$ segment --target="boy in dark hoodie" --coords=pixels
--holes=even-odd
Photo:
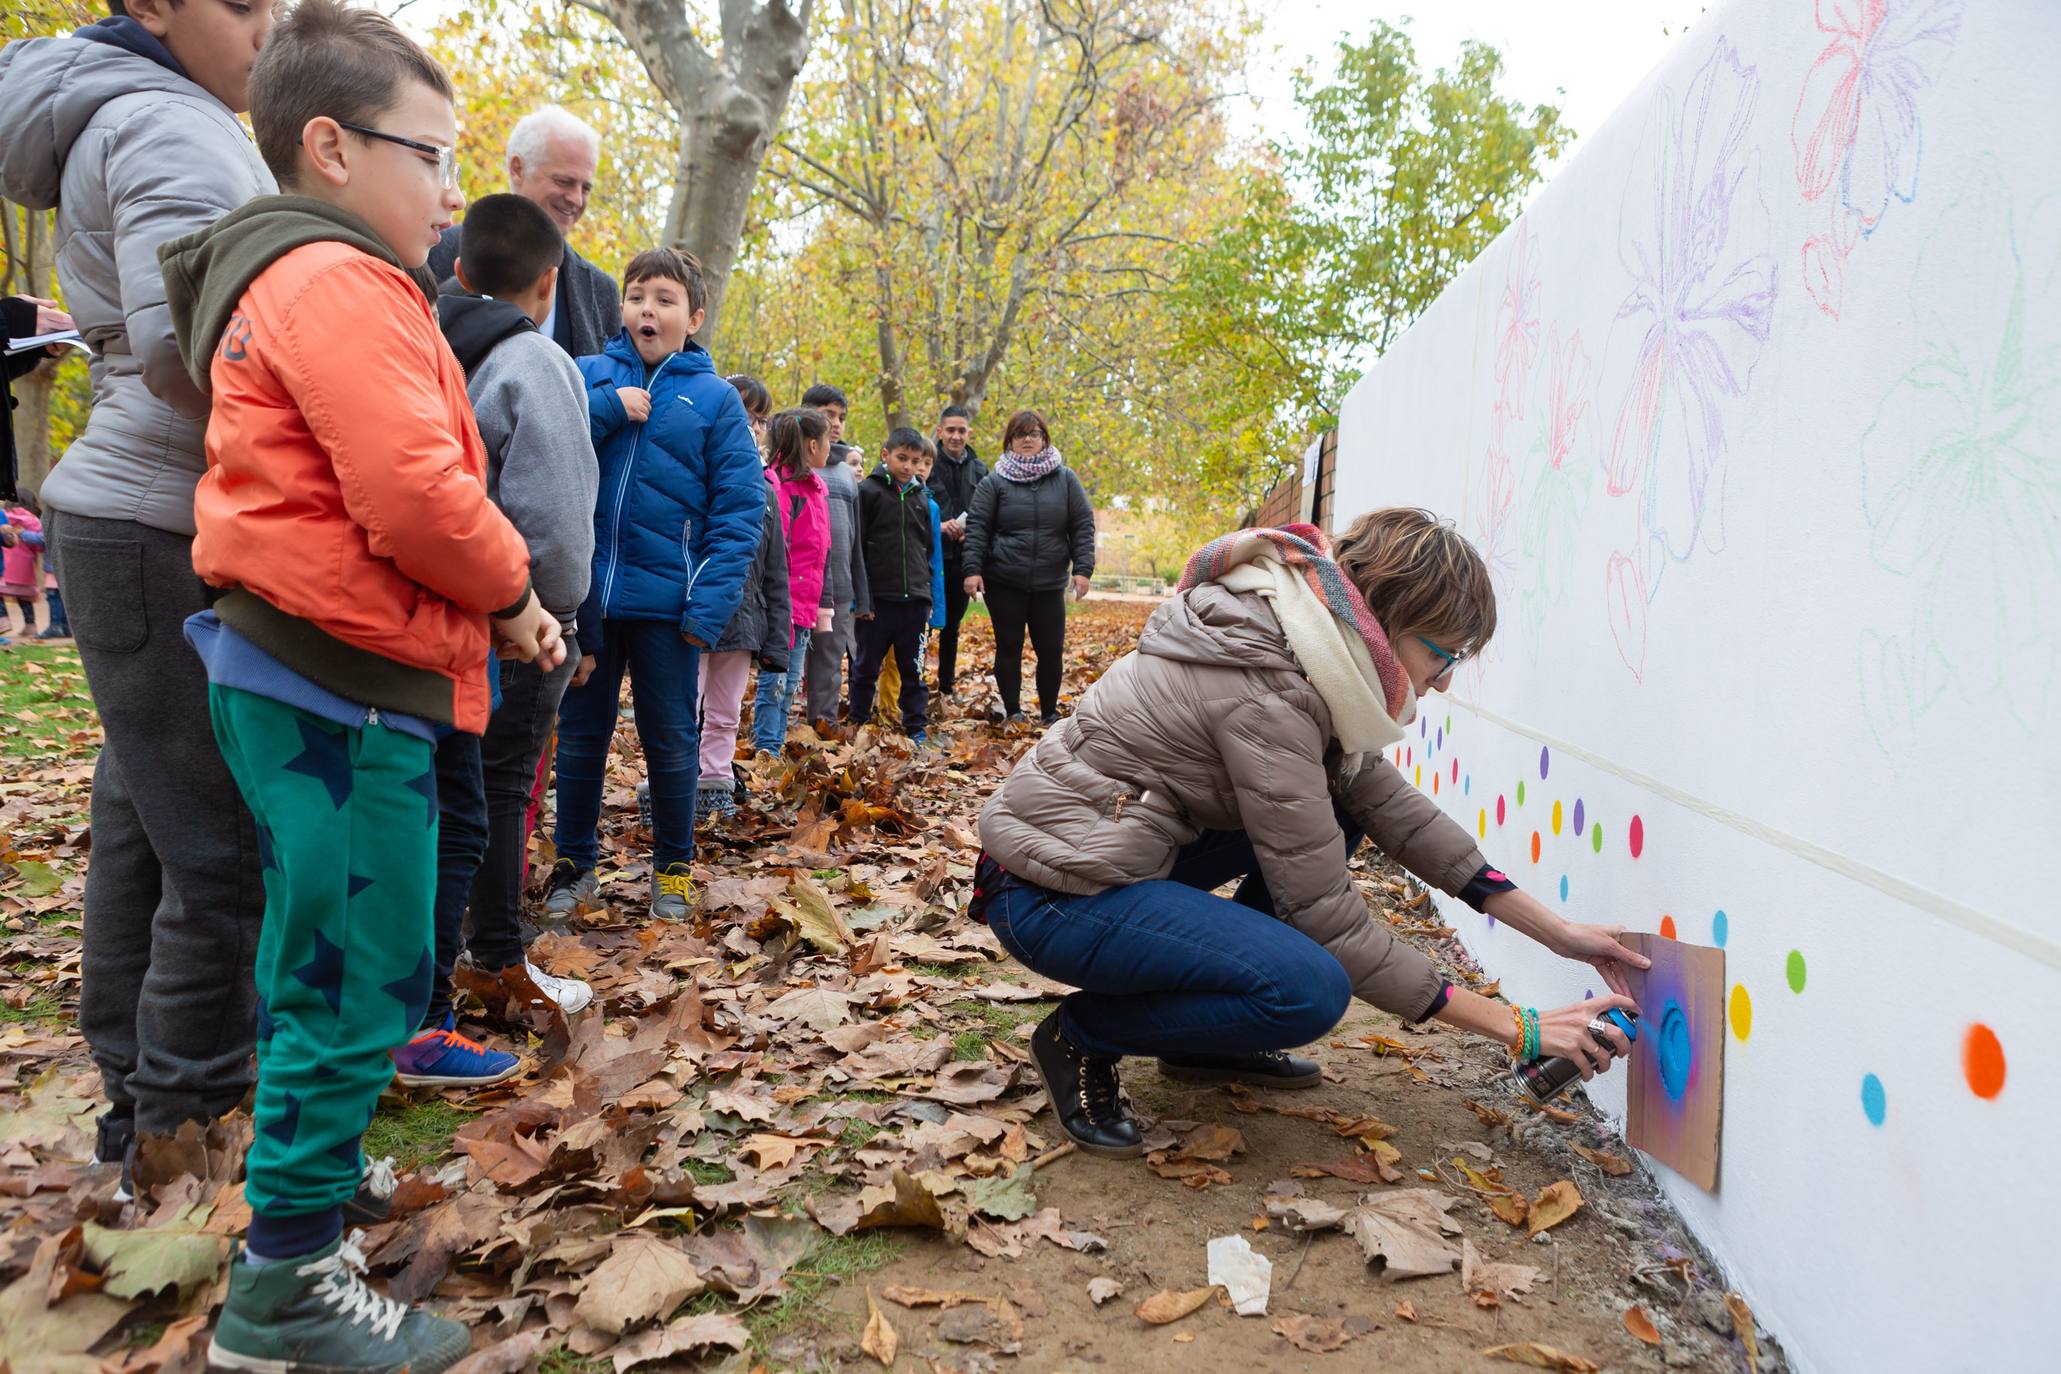
[[[487,451],[487,492],[528,543],[533,587],[572,645],[578,608],[588,589],[598,473],[590,439],[582,383],[575,363],[540,330],[552,307],[564,245],[548,213],[524,197],[506,193],[487,196],[468,207],[463,255],[456,263],[456,281],[468,294],[444,294],[438,301],[440,326],[467,377],[467,391]],[[470,958],[466,979],[489,1005],[555,1003],[568,1015],[584,1009],[593,998],[586,982],[552,976],[527,960],[520,926],[527,839],[526,813],[532,781],[575,664],[570,646],[565,661],[550,670],[512,659],[498,664],[499,696],[484,737],[451,731],[437,742],[438,870],[436,901],[436,981],[421,1032],[393,1054],[401,1081],[411,1086],[480,1086],[499,1081],[520,1068],[517,1056],[440,1034],[452,1014],[452,980],[462,947]]]
[[[937,544],[933,502],[916,473],[922,460],[924,440],[918,432],[904,426],[891,432],[885,440],[881,465],[858,486],[859,542],[865,560],[867,590],[857,609],[857,648],[851,688],[851,718],[858,723],[869,719],[883,663],[891,651],[900,674],[901,728],[918,745],[926,740],[928,694],[921,659],[922,638],[931,616],[936,587],[933,557]]]
[[[66,306],[92,351],[90,417],[38,493],[50,513],[50,553],[63,570],[68,614],[78,623],[80,656],[105,734],[90,803],[96,862],[85,896],[79,1021],[113,1107],[99,1123],[96,1158],[125,1164],[136,1132],[165,1133],[230,1112],[249,1091],[255,1018],[251,967],[265,902],[251,821],[211,734],[205,676],[177,629],[207,598],[192,570],[193,489],[202,471],[206,399],[186,376],[155,255],[164,242],[202,228],[276,184],[235,116],[247,108],[252,64],[273,23],[274,0],[238,4],[138,0],[69,37],[18,40],[0,48],[0,197],[37,211],[56,209],[57,274]]]
[[[341,1233],[361,1175],[361,1138],[394,1071],[389,1052],[417,1032],[433,987],[437,817],[434,742],[441,728],[482,733],[490,713],[485,662],[492,648],[550,669],[564,656],[559,624],[534,593],[524,538],[487,497],[487,461],[461,370],[410,272],[420,267],[458,207],[453,92],[444,70],[383,15],[334,0],[303,0],[276,28],[252,74],[252,124],[264,159],[292,195],[261,198],[161,252],[168,302],[192,381],[211,397],[206,470],[195,492],[194,568],[225,595],[186,625],[205,665],[216,740],[255,819],[267,900],[256,956],[258,1080],[245,1192],[253,1213],[208,1353],[211,1367],[292,1374],[445,1369],[468,1350],[467,1328],[381,1297],[364,1285],[362,1254]]]

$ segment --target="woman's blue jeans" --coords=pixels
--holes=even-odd
[[[693,860],[699,735],[696,707],[699,651],[686,643],[676,623],[611,619],[604,622],[595,670],[583,686],[567,690],[560,706],[556,761],[556,850],[586,872],[598,865],[598,827],[608,754],[614,734],[624,673],[631,681],[636,726],[648,770],[653,818],[653,868]]]
[[[1338,1024],[1352,996],[1351,980],[1337,959],[1310,938],[1277,917],[1249,837],[1242,831],[1207,832],[1180,852],[1170,876],[1084,896],[1053,892],[1010,877],[991,901],[985,914],[1006,950],[1035,972],[1079,988],[1060,1005],[1061,1026],[1069,1040],[1088,1054],[1108,1057],[1239,1053],[1290,1048],[1317,1040]],[[1339,818],[1349,856],[1362,837],[1341,810]],[[1209,890],[1242,876],[1235,901],[1215,896]]]
[[[812,627],[796,626],[793,631],[794,641],[789,654],[789,668],[785,674],[775,674],[760,668],[753,714],[753,742],[755,750],[778,754],[783,750],[787,734],[790,708],[805,672]]]

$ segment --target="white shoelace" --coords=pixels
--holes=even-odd
[[[321,1277],[322,1281],[315,1290],[315,1295],[343,1315],[352,1325],[369,1320],[372,1333],[384,1340],[392,1341],[408,1311],[406,1305],[375,1293],[363,1281],[368,1264],[359,1246],[365,1232],[355,1229],[340,1245],[335,1253],[321,1260],[297,1267],[296,1274],[302,1277]]]
[[[363,1185],[372,1194],[382,1200],[391,1199],[397,1187],[398,1181],[394,1159],[391,1155],[375,1159],[367,1157],[363,1173]]]

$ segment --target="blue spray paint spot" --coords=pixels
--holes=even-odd
[[[1684,1009],[1671,997],[1664,1004],[1660,1018],[1660,1028],[1655,1047],[1663,1086],[1671,1101],[1679,1102],[1684,1098],[1689,1082],[1693,1056],[1693,1049],[1689,1024]]]
[[[1578,836],[1586,830],[1585,819],[1585,809],[1584,802],[1581,798],[1577,798],[1573,810],[1573,830]]]
[[[1718,910],[1714,915],[1712,924],[1713,942],[1720,949],[1724,948],[1727,942],[1729,925],[1727,914],[1722,910]]]
[[[1569,881],[1567,875],[1562,875],[1559,884],[1559,892],[1560,900],[1564,902],[1568,900],[1569,890]]]
[[[1870,1073],[1864,1076],[1861,1087],[1861,1102],[1865,1116],[1872,1125],[1880,1127],[1886,1118],[1886,1094],[1883,1084],[1877,1075]]]
[[[1467,795],[1471,794],[1471,774],[1463,777],[1463,795]]]

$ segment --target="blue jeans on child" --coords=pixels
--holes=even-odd
[[[1009,877],[987,907],[989,925],[1005,948],[1028,968],[1080,989],[1061,1003],[1061,1025],[1068,1039],[1088,1054],[1108,1057],[1250,1052],[1291,1048],[1319,1039],[1340,1021],[1352,996],[1351,980],[1337,959],[1313,940],[1277,917],[1250,840],[1244,831],[1209,831],[1181,850],[1169,876],[1083,896],[1055,892]],[[1363,837],[1342,811],[1338,812],[1349,857]],[[1209,889],[1243,876],[1235,901],[1214,896]]]
[[[621,685],[626,671],[631,681],[636,727],[647,765],[653,820],[653,867],[693,861],[696,787],[699,773],[696,707],[699,651],[686,643],[676,623],[609,619],[602,627],[595,671],[584,685],[567,691],[560,707],[556,770],[556,850],[586,872],[598,865],[598,827],[607,760],[618,714]]]
[[[787,734],[790,708],[806,670],[813,627],[796,626],[793,631],[794,640],[789,657],[789,667],[785,674],[776,674],[760,669],[753,715],[753,742],[755,750],[778,754],[783,749]]]

